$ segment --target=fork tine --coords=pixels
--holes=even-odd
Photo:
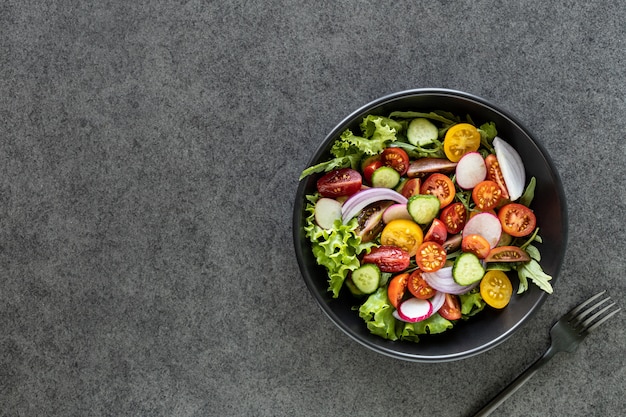
[[[610,318],[621,310],[621,308],[617,308],[617,309],[611,312],[604,317],[593,324],[585,330],[583,331],[587,333],[588,333],[594,330],[599,326]],[[583,327],[585,327],[590,323],[586,323],[589,321],[590,322],[594,320],[591,320],[596,318],[595,316],[597,316],[605,311],[610,307],[615,305],[615,303],[612,303],[612,304],[606,307],[597,313],[591,318],[586,320],[583,324]]]
[[[574,308],[567,314],[568,318],[572,318],[576,316],[580,310],[581,311],[584,308],[589,304],[601,296],[607,291],[605,290],[604,290],[599,293],[591,297],[587,300],[580,304]]]
[[[583,311],[578,313],[579,314],[571,319],[570,320],[571,324],[575,326],[579,326],[582,321],[590,314],[596,309],[601,307],[604,303],[609,302],[611,301],[610,297],[607,297],[587,308]]]

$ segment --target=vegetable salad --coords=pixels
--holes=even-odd
[[[307,196],[305,232],[318,264],[328,271],[328,290],[335,298],[345,291],[359,304],[355,309],[373,334],[392,340],[419,341],[419,335],[441,333],[487,308],[498,309],[506,308],[515,290],[519,295],[528,289],[529,280],[546,292],[552,294],[551,277],[542,270],[540,252],[535,244],[542,243],[535,215],[529,206],[534,196],[535,178],[527,178],[521,158],[514,148],[498,135],[495,124],[490,122],[477,127],[469,117],[464,120],[448,112],[394,112],[386,116],[368,115],[362,119],[359,133],[346,129],[332,145],[330,159],[303,170],[300,178],[316,175],[316,192]],[[517,278],[517,290],[509,277]]]

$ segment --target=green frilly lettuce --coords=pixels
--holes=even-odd
[[[361,238],[356,234],[357,222],[356,217],[345,225],[340,220],[336,220],[332,229],[324,229],[318,226],[314,220],[315,202],[320,196],[316,194],[308,196],[309,202],[306,208],[308,214],[304,230],[312,245],[312,251],[319,265],[324,266],[328,273],[329,291],[337,298],[345,280],[350,271],[357,269],[360,265],[358,255],[370,249],[374,244],[362,242]]]

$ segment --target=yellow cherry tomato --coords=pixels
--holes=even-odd
[[[415,255],[418,247],[419,247],[423,240],[423,232],[419,225],[412,220],[404,219],[397,219],[389,222],[382,231],[380,240],[382,245],[392,245],[403,249],[407,251],[411,257]]]
[[[449,128],[446,133],[444,139],[444,151],[448,159],[453,162],[457,162],[467,153],[477,151],[480,145],[481,136],[477,128],[469,123],[459,123]]]
[[[490,306],[494,308],[501,309],[508,305],[512,295],[512,285],[507,275],[503,271],[497,270],[489,270],[484,276],[480,284],[480,293],[484,301]]]

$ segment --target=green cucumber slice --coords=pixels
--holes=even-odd
[[[438,139],[438,130],[436,126],[426,118],[416,118],[410,122],[407,128],[407,138],[412,145],[417,146],[422,146],[427,145]]]
[[[407,210],[415,222],[419,224],[428,224],[438,215],[440,207],[440,201],[436,196],[429,194],[419,194],[411,197],[407,203]]]
[[[380,269],[374,264],[364,264],[352,272],[351,278],[356,288],[364,294],[370,294],[376,291],[380,285],[381,275]]]
[[[473,284],[481,280],[485,274],[485,270],[479,258],[473,253],[466,252],[461,254],[456,260],[453,266],[452,273],[454,281],[459,285],[466,286]]]
[[[396,170],[391,167],[387,166],[383,166],[374,171],[371,179],[373,187],[385,188],[389,188],[391,189],[397,186],[400,181],[401,176]]]

